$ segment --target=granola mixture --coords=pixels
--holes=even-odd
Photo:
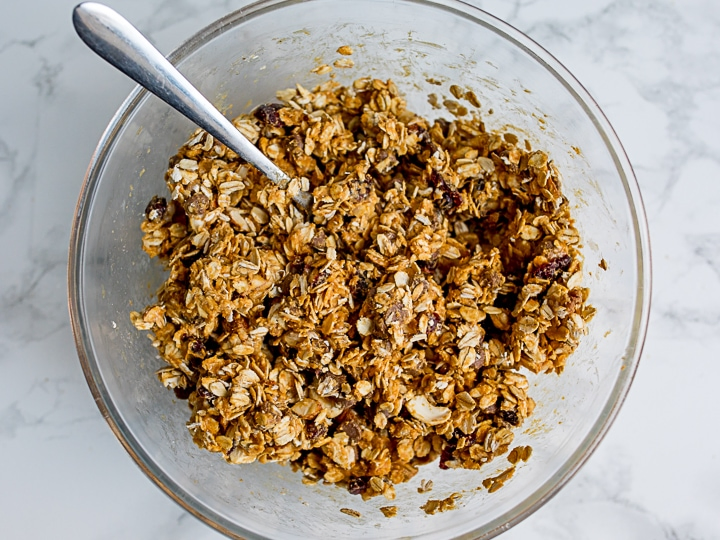
[[[234,463],[282,461],[303,472],[305,483],[321,481],[342,485],[352,493],[394,499],[394,485],[413,478],[421,465],[439,459],[439,467],[477,469],[510,449],[514,430],[531,415],[535,406],[524,371],[560,374],[593,313],[581,282],[580,240],[561,189],[558,172],[544,151],[534,151],[514,135],[486,131],[481,118],[469,116],[431,122],[410,112],[393,82],[363,78],[346,88],[331,80],[311,91],[301,86],[277,93],[281,104],[269,104],[234,120],[236,127],[294,179],[284,192],[201,129],[171,159],[166,179],[171,198],[155,197],[148,205],[142,226],[144,250],[165,263],[170,272],[153,305],[130,315],[137,329],[147,330],[167,366],[159,371],[159,378],[192,408],[188,427],[196,444]],[[290,198],[299,189],[311,191],[316,201],[309,216],[298,210]]]

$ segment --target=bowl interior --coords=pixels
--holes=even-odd
[[[481,103],[481,111],[488,129],[508,129],[550,155],[559,168],[583,239],[587,286],[597,313],[583,342],[562,375],[531,377],[531,394],[538,404],[534,417],[517,432],[513,445],[530,444],[535,452],[502,489],[489,495],[481,480],[509,466],[503,457],[480,471],[440,471],[435,463],[424,467],[413,482],[398,486],[396,502],[377,499],[367,502],[331,486],[305,486],[289,468],[276,465],[227,465],[220,457],[194,447],[185,427],[189,414],[186,405],[161,387],[153,372],[162,365],[148,339],[132,327],[128,313],[146,306],[164,277],[163,268],[142,253],[140,224],[146,203],[155,194],[167,194],[163,179],[168,159],[193,131],[192,124],[152,96],[135,91],[113,120],[95,155],[78,206],[70,263],[71,310],[80,354],[90,384],[118,437],[150,477],[188,509],[227,533],[245,537],[294,538],[406,538],[492,537],[537,508],[580,466],[609,424],[627,390],[635,370],[647,318],[649,276],[646,232],[635,180],[617,140],[594,103],[560,65],[524,36],[480,11],[455,2],[313,0],[308,2],[264,2],[231,15],[194,37],[173,55],[183,73],[231,117],[275,98],[276,91],[299,83],[310,88],[328,78],[309,72],[318,65],[335,61],[339,45],[352,45],[355,68],[333,70],[343,84],[362,76],[393,79],[407,98],[410,108],[429,117],[450,115],[429,105],[428,94],[449,99],[452,83],[474,90]],[[429,498],[442,499],[454,492],[462,493],[457,510],[429,516],[420,508]],[[433,479],[435,489],[427,495],[416,492],[420,479]],[[398,517],[386,519],[378,507],[397,504]],[[338,512],[345,506],[363,514],[359,519]],[[604,259],[607,271],[597,266]]]

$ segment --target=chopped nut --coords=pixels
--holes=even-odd
[[[364,336],[370,335],[373,325],[372,320],[366,317],[362,317],[356,322],[357,329],[360,334]]]
[[[439,407],[431,405],[425,396],[421,395],[408,400],[405,406],[412,415],[419,420],[429,425],[437,425],[446,422],[450,419],[451,413],[450,409],[446,407]]]

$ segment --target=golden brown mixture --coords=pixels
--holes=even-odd
[[[480,118],[428,121],[408,111],[394,83],[365,78],[346,88],[331,80],[312,91],[299,87],[277,93],[283,104],[269,104],[235,120],[236,127],[294,179],[286,193],[200,129],[172,160],[166,178],[172,199],[152,198],[142,225],[144,250],[166,263],[170,274],[158,293],[157,302],[131,317],[137,329],[148,330],[167,367],[158,372],[162,383],[187,400],[192,410],[188,427],[196,443],[234,463],[281,461],[302,471],[305,481],[337,483],[366,498],[381,494],[394,499],[393,485],[413,478],[420,465],[438,459],[440,468],[477,468],[507,451],[517,428],[534,412],[523,367],[534,372],[560,373],[594,310],[585,304],[588,291],[580,286],[579,238],[560,188],[558,173],[546,155],[511,134],[487,133]],[[315,201],[310,217],[300,212],[290,199],[300,189],[312,191]]]

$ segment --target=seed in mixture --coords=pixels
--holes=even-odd
[[[144,251],[165,263],[169,273],[153,304],[130,315],[135,327],[152,333],[153,344],[167,365],[157,373],[160,381],[190,405],[189,430],[197,446],[222,455],[229,463],[282,462],[303,473],[303,483],[334,483],[365,499],[380,495],[394,500],[394,485],[414,478],[420,466],[437,460],[440,468],[479,469],[509,450],[515,432],[536,408],[525,372],[561,374],[595,310],[586,303],[589,291],[581,286],[580,239],[561,189],[559,174],[548,155],[485,127],[478,116],[430,121],[410,112],[393,81],[363,78],[346,87],[331,79],[311,91],[301,86],[278,92],[278,101],[236,118],[233,124],[293,179],[286,191],[279,188],[204,131],[198,130],[170,161],[166,177],[170,197],[150,200],[142,226]],[[315,199],[309,217],[293,204],[292,192],[309,190]],[[497,478],[488,484],[491,491],[505,480]],[[440,501],[426,511],[450,506]]]

